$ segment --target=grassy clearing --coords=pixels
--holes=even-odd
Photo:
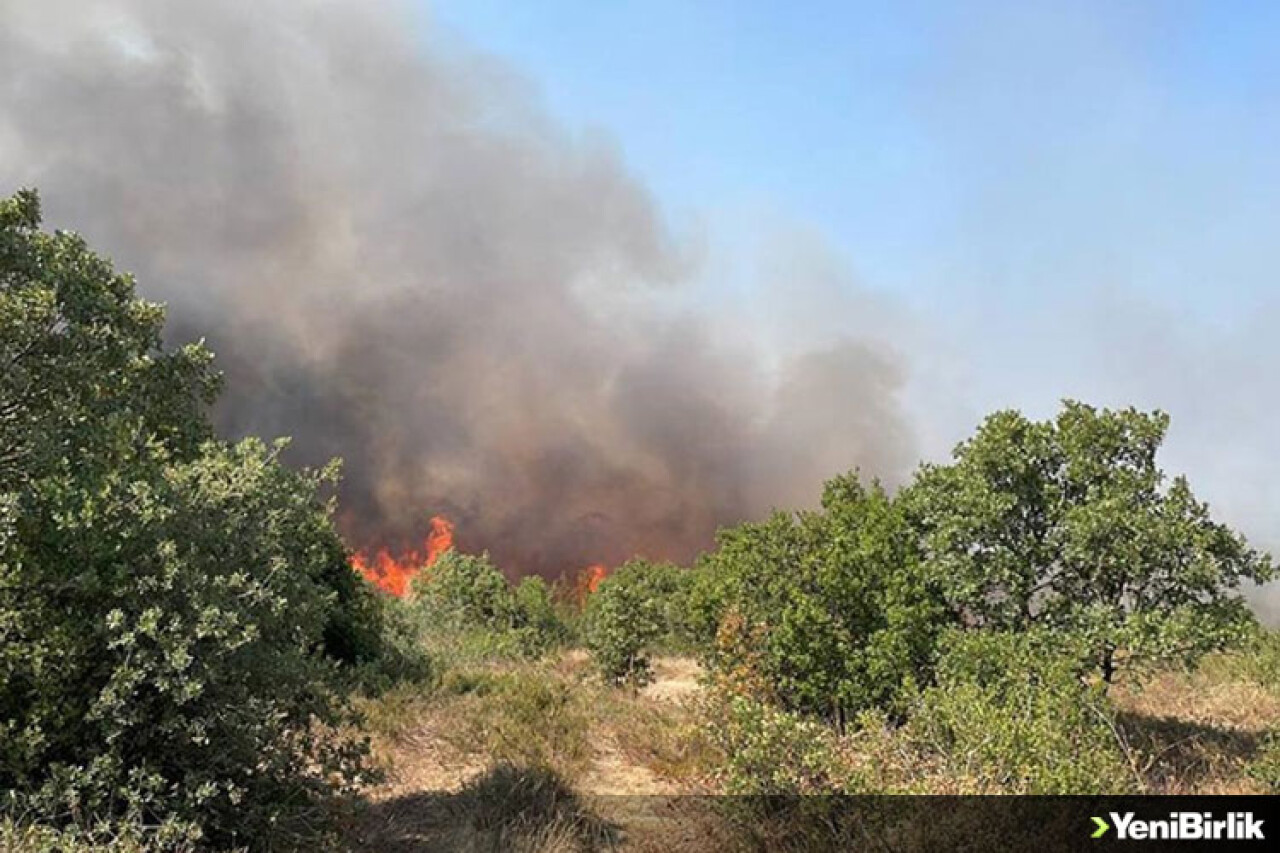
[[[468,654],[458,656],[429,682],[402,686],[362,702],[364,722],[387,780],[369,791],[369,802],[347,818],[343,849],[358,851],[521,851],[547,853],[590,851],[749,850],[780,842],[811,816],[785,813],[722,813],[703,800],[622,799],[607,794],[712,794],[790,790],[791,783],[856,792],[951,794],[1023,791],[1018,778],[997,779],[921,743],[910,729],[867,714],[841,732],[822,726],[821,737],[808,737],[808,728],[778,714],[730,713],[730,697],[703,684],[697,667],[685,659],[660,658],[654,661],[655,683],[641,690],[605,686],[581,653],[571,652],[543,662]],[[1280,751],[1269,737],[1280,725],[1280,647],[1269,639],[1243,653],[1212,656],[1194,671],[1171,669],[1113,688],[1117,729],[1133,780],[1132,789],[1156,793],[1261,793],[1275,790]],[[12,822],[0,825],[0,849],[17,853],[142,853],[144,846],[127,838],[101,840],[95,844]]]
[[[1251,647],[1240,652],[1210,656],[1195,671],[1171,670],[1158,673],[1144,682],[1119,687],[1116,693],[1122,731],[1137,761],[1147,789],[1158,794],[1273,793],[1256,771],[1258,763],[1270,761],[1270,741],[1280,724],[1280,641],[1275,633],[1264,635]]]
[[[602,685],[581,653],[572,652],[548,662],[467,662],[442,674],[430,687],[388,693],[365,707],[377,751],[391,769],[393,780],[373,795],[374,805],[362,820],[358,850],[422,849],[427,840],[441,850],[577,851],[582,850],[746,850],[785,836],[789,825],[803,818],[784,814],[724,815],[695,798],[680,801],[685,812],[675,821],[637,813],[644,801],[622,801],[599,794],[780,792],[792,785],[835,785],[843,791],[928,794],[1007,793],[1028,789],[1020,778],[996,776],[923,744],[913,730],[867,714],[840,732],[827,728],[815,739],[803,725],[774,713],[733,716],[725,696],[700,684],[695,666],[681,658],[655,660],[656,682],[641,691]],[[1266,738],[1280,723],[1280,690],[1274,677],[1279,658],[1273,641],[1236,654],[1211,656],[1196,670],[1163,670],[1139,684],[1120,684],[1113,691],[1118,755],[1125,756],[1126,789],[1161,794],[1267,792],[1267,767],[1278,764]]]
[[[506,663],[449,670],[430,686],[401,688],[364,703],[362,709],[380,761],[391,774],[393,788],[402,787],[407,778],[427,779],[419,766],[430,760],[456,769],[445,788],[457,790],[467,778],[494,764],[551,769],[573,782],[598,769],[599,763],[622,756],[624,768],[640,768],[657,778],[685,783],[701,791],[701,781],[720,758],[705,733],[695,703],[653,697],[643,692],[610,688],[598,682],[579,656],[570,654],[551,663]]]
[[[462,654],[427,683],[403,686],[362,702],[365,724],[387,777],[348,820],[342,848],[355,851],[525,851],[529,853],[576,853],[580,851],[750,850],[781,842],[812,816],[796,813],[723,813],[702,800],[621,799],[606,794],[685,794],[784,791],[795,785],[859,792],[950,794],[1024,791],[1019,778],[996,778],[920,742],[911,729],[868,714],[839,731],[823,726],[821,737],[809,737],[806,726],[774,713],[730,713],[730,697],[702,684],[697,666],[684,659],[658,658],[655,683],[643,689],[612,688],[601,683],[583,654],[571,652],[543,662]],[[1113,688],[1119,744],[1130,765],[1131,789],[1162,794],[1275,792],[1280,751],[1272,737],[1280,724],[1280,646],[1270,637],[1243,653],[1211,656],[1193,671],[1171,669]],[[144,845],[125,837],[93,843],[11,822],[0,824],[0,849],[17,853],[143,853]]]

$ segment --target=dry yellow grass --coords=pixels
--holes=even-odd
[[[369,708],[376,753],[389,771],[387,782],[369,792],[372,804],[349,836],[356,850],[518,850],[533,853],[566,853],[583,850],[733,850],[745,842],[705,801],[619,795],[719,794],[717,769],[725,761],[708,732],[716,717],[699,668],[690,659],[658,658],[655,683],[639,691],[608,688],[595,679],[585,655],[572,652],[551,663],[458,669],[432,692],[410,691],[383,696]],[[1140,687],[1122,683],[1113,690],[1121,733],[1145,790],[1154,793],[1258,793],[1262,788],[1247,772],[1266,734],[1280,726],[1280,691],[1269,675],[1271,663],[1219,656],[1192,672],[1169,670],[1146,679]],[[873,724],[849,730],[837,740],[840,759],[867,780],[871,789],[943,794],[974,792],[976,782],[949,775],[915,750],[898,728]],[[524,810],[497,806],[504,797],[525,803]]]
[[[1248,763],[1255,758],[1265,736],[1280,724],[1280,685],[1263,683],[1242,672],[1230,656],[1216,656],[1194,671],[1171,670],[1159,673],[1137,685],[1119,685],[1115,692],[1122,732],[1135,756],[1150,792],[1170,794],[1232,794],[1265,792],[1246,772]]]
[[[657,658],[654,683],[640,690],[615,689],[598,682],[585,655],[573,651],[549,663],[463,663],[429,687],[403,687],[366,702],[367,727],[387,779],[367,792],[367,803],[347,820],[343,843],[354,851],[521,851],[525,853],[575,853],[592,850],[619,850],[637,853],[752,849],[759,842],[703,800],[669,795],[722,793],[724,758],[709,731],[722,722],[698,665],[684,658]],[[1169,670],[1113,689],[1120,731],[1147,792],[1168,794],[1261,793],[1263,785],[1248,774],[1267,734],[1280,728],[1280,688],[1276,652],[1263,650],[1252,656],[1215,656],[1195,671]],[[945,794],[971,793],[983,788],[979,780],[962,778],[914,748],[901,729],[869,719],[835,739],[837,758],[866,781],[868,790]],[[31,853],[50,851],[51,837],[41,829],[0,825],[0,846]],[[71,848],[127,853],[140,849],[123,840],[114,846]]]

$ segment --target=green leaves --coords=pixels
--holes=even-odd
[[[739,696],[729,697],[722,709],[723,718],[710,732],[727,758],[724,777],[725,793],[737,796],[757,797],[861,793],[865,783],[841,761],[837,738],[831,729],[815,721]]]
[[[163,352],[159,347],[164,309],[135,297],[132,279],[118,274],[73,234],[41,234],[35,194],[23,193],[0,203],[0,734],[0,788],[21,792],[21,806],[54,821],[129,819],[181,829],[182,836],[267,838],[318,797],[359,777],[360,744],[335,730],[348,716],[337,694],[335,625],[355,630],[372,619],[371,595],[352,573],[318,492],[328,475],[290,472],[278,462],[279,449],[251,440],[231,447],[214,441],[205,411],[218,385],[211,354],[200,344]]]
[[[412,586],[413,596],[407,607],[418,616],[423,633],[474,640],[495,652],[534,657],[544,653],[565,636],[565,627],[555,611],[548,586],[539,578],[526,578],[515,588],[485,555],[466,555],[451,549],[445,552],[427,569],[419,573]]]
[[[746,524],[720,532],[719,549],[703,559],[691,601],[705,642],[713,646],[712,663],[720,671],[762,686],[781,705],[841,721],[870,705],[897,709],[904,688],[920,679],[928,666],[934,636],[943,623],[943,611],[919,566],[914,539],[897,504],[877,485],[867,489],[852,474],[827,483],[822,513],[778,514],[763,522]]]
[[[928,762],[941,765],[960,787],[978,792],[1053,794],[1088,792],[1119,793],[1134,789],[1137,782],[1128,763],[1106,695],[1081,681],[1081,669],[1087,665],[1088,651],[1075,637],[1039,629],[1023,633],[954,631],[942,637],[936,684],[924,690],[916,704],[906,733]]]
[[[1270,559],[1250,549],[1238,534],[1213,519],[1182,477],[1167,481],[1155,458],[1169,424],[1165,414],[1101,410],[1068,401],[1053,421],[1033,422],[1014,410],[992,414],[972,438],[958,446],[950,465],[925,465],[895,499],[847,474],[826,484],[821,512],[785,514],[721,531],[717,550],[703,558],[690,602],[691,618],[716,670],[739,691],[842,723],[860,709],[877,707],[903,717],[914,692],[947,675],[936,672],[938,633],[950,623],[971,631],[1007,633],[1048,632],[1063,647],[1083,650],[1069,662],[1080,674],[1093,669],[1108,683],[1118,671],[1173,661],[1184,663],[1239,641],[1253,619],[1237,591],[1244,582],[1270,578]]]
[[[655,564],[639,558],[622,565],[601,581],[595,592],[588,598],[584,615],[586,643],[600,671],[608,681],[618,684],[644,685],[651,677],[650,655],[659,644],[676,645],[682,640],[684,603],[691,578],[688,571],[668,564]]]
[[[1068,400],[1054,421],[1031,422],[1016,412],[998,412],[987,419],[974,437],[958,446],[951,466],[924,466],[902,500],[920,537],[927,569],[957,616],[969,626],[1022,631],[1036,624],[1086,634],[1093,639],[1097,666],[1108,681],[1123,658],[1134,662],[1176,656],[1190,658],[1224,644],[1248,621],[1247,611],[1234,591],[1245,581],[1263,581],[1272,575],[1269,559],[1248,548],[1242,537],[1212,520],[1206,506],[1196,500],[1183,477],[1167,484],[1155,458],[1170,422],[1164,413],[1100,410]]]

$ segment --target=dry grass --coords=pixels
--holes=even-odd
[[[594,739],[607,744],[632,766],[643,768],[667,784],[661,791],[625,791],[629,793],[661,792],[704,793],[710,791],[711,778],[725,757],[710,734],[703,697],[697,694],[675,699],[653,697],[677,694],[652,693],[648,690],[632,693],[598,688],[593,706],[596,710],[593,731]],[[650,687],[663,685],[660,679]]]
[[[706,734],[694,701],[684,698],[696,692],[697,667],[689,662],[659,660],[658,671],[673,674],[670,686],[660,678],[649,690],[638,692],[611,689],[597,682],[579,655],[571,654],[549,665],[529,664],[499,668],[457,670],[445,675],[433,691],[416,688],[390,692],[363,705],[367,728],[373,736],[376,758],[388,774],[388,782],[375,795],[395,795],[415,791],[455,791],[493,763],[550,768],[572,782],[580,781],[595,794],[663,794],[705,788],[690,781],[705,775],[719,758]]]
[[[775,849],[808,818],[791,812],[728,816],[711,800],[683,794],[721,794],[726,758],[711,732],[724,719],[696,664],[681,658],[657,658],[654,683],[640,691],[608,688],[597,680],[585,656],[574,651],[548,663],[460,660],[432,685],[403,687],[364,702],[365,725],[387,778],[346,821],[344,844],[353,851],[509,851],[551,853],[609,850],[661,853],[690,851]],[[1261,793],[1266,789],[1254,774],[1268,733],[1280,730],[1280,646],[1273,640],[1246,654],[1213,656],[1195,671],[1169,670],[1113,690],[1121,733],[1146,792],[1166,794]],[[835,758],[866,783],[867,792],[971,793],[983,787],[916,748],[905,731],[870,716],[833,738]],[[143,848],[127,839],[92,846],[31,826],[0,822],[0,849],[24,853],[141,853]]]
[[[1122,731],[1138,762],[1149,792],[1165,794],[1235,794],[1264,792],[1247,771],[1268,733],[1280,725],[1280,683],[1273,682],[1267,672],[1267,660],[1257,652],[1251,657],[1238,654],[1213,656],[1195,671],[1171,670],[1157,674],[1138,685],[1121,685],[1115,691]]]
[[[618,829],[595,814],[564,779],[548,768],[523,768],[500,763],[452,793],[422,792],[380,800],[368,808],[350,834],[350,842],[355,849],[393,853],[428,850],[450,853],[480,853],[484,851],[526,853],[574,853],[613,848]]]
[[[664,801],[658,796],[707,790],[703,780],[720,758],[706,737],[695,701],[700,671],[691,661],[657,660],[658,681],[646,691],[615,690],[598,683],[585,655],[570,653],[549,664],[464,665],[444,674],[435,687],[397,690],[365,703],[366,725],[373,738],[375,755],[388,774],[385,782],[369,792],[370,805],[346,834],[353,849],[372,851],[422,850],[519,850],[543,853],[597,849],[660,849],[635,846],[645,839],[680,838],[691,831],[686,821],[673,823],[666,809],[660,817],[646,812]],[[514,797],[528,806],[513,810],[497,808],[500,801]],[[624,838],[611,821],[641,829]],[[661,850],[690,849],[689,843]],[[696,823],[711,819],[690,815]]]
[[[709,732],[718,715],[697,666],[684,658],[657,659],[655,684],[637,692],[600,685],[582,653],[569,653],[553,662],[458,667],[432,689],[389,693],[366,708],[377,754],[390,771],[389,781],[371,793],[371,804],[350,837],[355,850],[512,850],[547,853],[593,850],[657,851],[758,849],[763,837],[786,829],[787,815],[775,816],[761,824],[726,818],[709,800],[665,794],[719,794],[725,758]],[[1249,656],[1215,656],[1194,672],[1164,671],[1137,686],[1121,684],[1113,690],[1122,733],[1145,790],[1154,793],[1258,793],[1264,789],[1248,774],[1267,733],[1280,726],[1280,694],[1273,651]],[[874,791],[949,794],[974,792],[976,783],[932,764],[902,730],[870,717],[837,738],[837,756]]]

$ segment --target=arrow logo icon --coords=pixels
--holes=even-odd
[[[1104,835],[1110,828],[1109,824],[1103,819],[1095,816],[1091,818],[1096,825],[1096,830],[1092,833],[1091,838],[1097,839]]]

